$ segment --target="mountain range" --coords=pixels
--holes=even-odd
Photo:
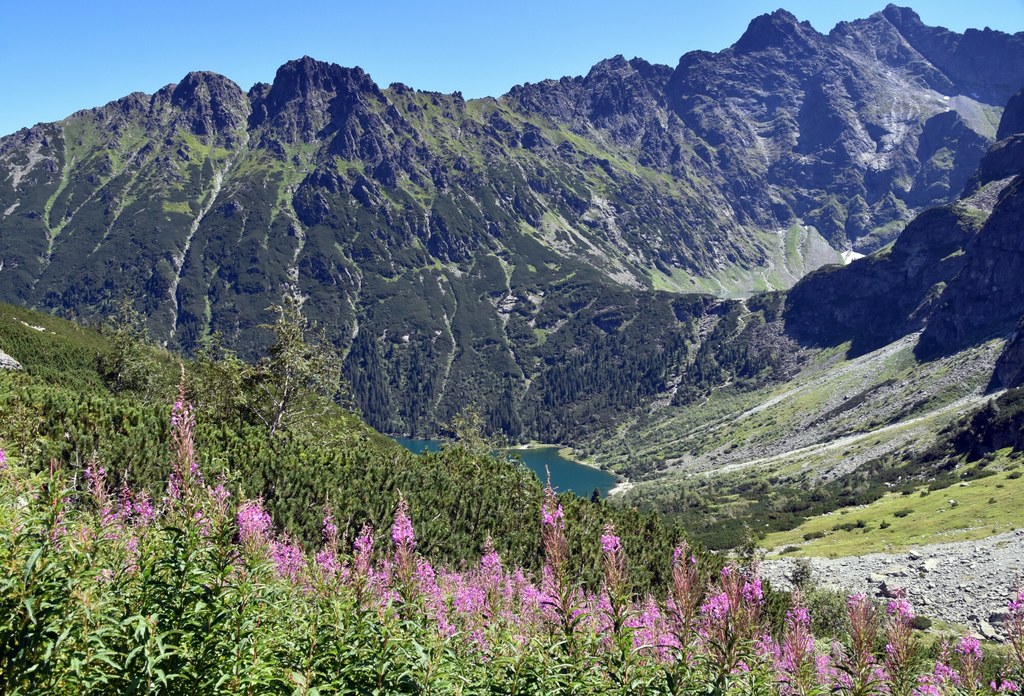
[[[517,438],[570,443],[614,428],[638,410],[662,403],[683,408],[726,384],[751,389],[797,374],[803,352],[850,343],[853,356],[923,329],[916,358],[930,360],[1011,328],[1022,312],[1016,250],[1020,108],[1024,69],[1024,34],[928,27],[910,10],[890,5],[877,14],[820,33],[783,10],[756,18],[733,46],[718,53],[687,52],[675,68],[616,57],[595,65],[587,75],[518,86],[500,98],[472,100],[393,85],[381,89],[365,72],[304,58],[281,66],[272,82],[243,90],[224,76],[197,71],[151,95],[140,93],[0,138],[0,300],[89,320],[110,315],[125,296],[145,314],[152,340],[190,353],[213,331],[248,358],[265,348],[267,308],[294,293],[346,357],[346,377],[371,424],[385,431],[432,435],[468,404],[481,410],[489,427]],[[999,369],[1011,381],[1018,368],[1010,344]],[[871,256],[848,266],[832,265],[862,254]],[[988,299],[994,291],[1005,299],[996,310]]]

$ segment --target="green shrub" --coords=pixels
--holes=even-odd
[[[920,630],[926,630],[932,627],[933,622],[930,618],[923,616],[917,615],[913,620],[911,625],[913,629]]]

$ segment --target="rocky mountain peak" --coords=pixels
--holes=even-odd
[[[963,94],[977,100],[992,104],[1003,104],[1021,88],[1020,76],[1024,66],[1024,32],[1009,34],[1000,31],[968,29],[962,34],[940,27],[930,27],[922,23],[919,16],[910,9],[890,5],[881,13],[900,33],[909,46],[950,80],[950,88],[942,91],[951,96]],[[990,66],[983,70],[979,67],[983,65]]]
[[[737,53],[749,53],[766,50],[773,48],[784,49],[802,48],[814,37],[820,36],[808,22],[800,22],[792,13],[780,8],[774,12],[757,17],[750,22],[746,31],[732,47]]]
[[[269,89],[253,106],[252,126],[268,123],[288,142],[307,141],[314,137],[339,114],[348,113],[359,100],[365,97],[382,99],[381,92],[370,76],[359,67],[347,68],[335,64],[323,62],[305,56],[301,59],[290,61],[279,68]]]
[[[890,3],[884,9],[881,14],[891,23],[899,29],[908,28],[916,28],[924,26],[918,14],[912,9],[905,7],[901,7]]]
[[[183,80],[174,87],[171,93],[171,104],[182,111],[181,119],[190,130],[197,135],[204,136],[230,135],[244,126],[249,114],[249,102],[246,95],[237,84],[225,77],[214,72],[189,72]]]

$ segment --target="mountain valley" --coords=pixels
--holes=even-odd
[[[587,75],[518,86],[502,97],[471,100],[394,85],[382,89],[363,71],[304,58],[282,65],[273,81],[244,91],[224,76],[198,71],[152,95],[140,93],[0,138],[0,300],[91,323],[113,315],[124,297],[142,314],[150,341],[192,355],[213,337],[250,361],[264,352],[270,339],[267,309],[295,297],[344,359],[343,373],[361,414],[379,431],[424,437],[451,434],[451,421],[470,406],[490,434],[573,446],[577,455],[625,478],[621,500],[677,518],[712,546],[736,546],[755,521],[774,534],[850,501],[875,501],[889,487],[927,481],[937,470],[935,450],[964,456],[956,436],[975,413],[1012,401],[1024,378],[1024,342],[1014,331],[1024,312],[1021,240],[1024,36],[926,27],[911,10],[890,6],[866,19],[840,24],[825,35],[783,10],[756,18],[733,46],[719,53],[687,52],[675,68],[616,57],[595,65]],[[973,457],[1022,444],[1011,418],[989,440]]]

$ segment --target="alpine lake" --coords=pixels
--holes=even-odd
[[[596,487],[603,498],[617,483],[616,477],[608,472],[562,457],[559,446],[537,446],[525,448],[513,448],[501,452],[516,456],[521,462],[535,473],[542,482],[547,478],[546,468],[550,473],[552,487],[559,492],[570,491],[581,497],[589,498]],[[442,441],[427,439],[418,439],[394,436],[394,440],[414,453],[419,454],[425,451],[436,452],[444,445]]]

